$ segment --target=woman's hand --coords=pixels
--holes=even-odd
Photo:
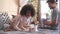
[[[39,24],[39,21],[33,21],[35,22],[31,22],[36,25]]]

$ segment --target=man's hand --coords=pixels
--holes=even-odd
[[[50,21],[46,21],[45,25],[51,26],[49,25],[51,24]]]
[[[52,21],[51,25],[57,25],[59,23],[55,20],[53,21]]]

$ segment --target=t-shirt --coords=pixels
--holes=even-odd
[[[19,30],[19,27],[16,27],[17,26],[25,26],[25,25],[29,26],[31,23],[32,21],[33,23],[33,18],[31,17],[27,18],[24,16],[20,16],[17,22],[16,23],[15,30],[16,29]]]
[[[52,21],[55,20],[59,19],[58,18],[58,9],[56,8],[54,8],[52,14]]]
[[[31,17],[27,18],[24,16],[22,16],[20,17],[18,22],[22,25],[26,24],[29,25],[33,20],[33,18]]]

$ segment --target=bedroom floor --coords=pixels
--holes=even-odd
[[[12,31],[6,32],[0,31],[0,34],[59,34],[59,30],[51,30],[43,29],[39,29],[39,31],[37,32],[24,32],[16,31]]]

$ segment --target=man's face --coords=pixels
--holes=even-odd
[[[56,3],[54,3],[48,2],[49,7],[50,9],[54,9],[56,7]]]

